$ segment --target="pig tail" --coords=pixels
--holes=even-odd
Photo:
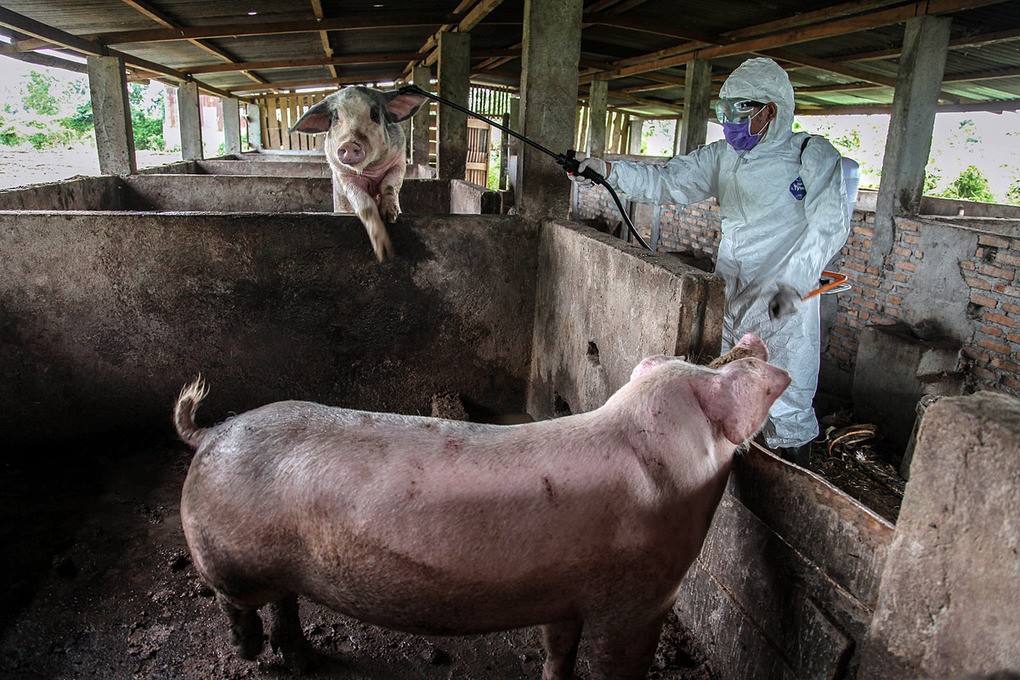
[[[206,430],[198,427],[195,422],[194,417],[200,403],[208,395],[208,387],[200,374],[194,381],[183,388],[176,402],[174,409],[174,425],[177,433],[181,440],[195,449],[199,446]]]

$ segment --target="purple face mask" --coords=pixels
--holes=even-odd
[[[764,106],[760,111],[744,120],[723,123],[723,130],[725,139],[733,149],[746,151],[754,148],[761,139],[764,130],[760,133],[751,135],[750,130],[751,120],[764,110]]]

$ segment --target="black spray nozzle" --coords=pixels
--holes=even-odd
[[[592,168],[585,168],[583,172],[580,169],[580,162],[576,158],[576,151],[570,148],[565,154],[557,154],[556,160],[564,169],[570,175],[578,175],[590,180],[596,184],[604,184],[606,178]]]

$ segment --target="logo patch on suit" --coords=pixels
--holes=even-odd
[[[799,176],[789,185],[789,190],[796,200],[803,200],[806,195],[806,189],[802,180]]]

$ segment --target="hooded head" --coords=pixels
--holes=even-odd
[[[720,99],[746,99],[759,102],[773,102],[777,108],[776,118],[770,124],[766,135],[755,148],[771,146],[785,142],[791,136],[794,113],[794,92],[787,73],[772,59],[758,57],[746,60],[729,75],[719,93]]]

